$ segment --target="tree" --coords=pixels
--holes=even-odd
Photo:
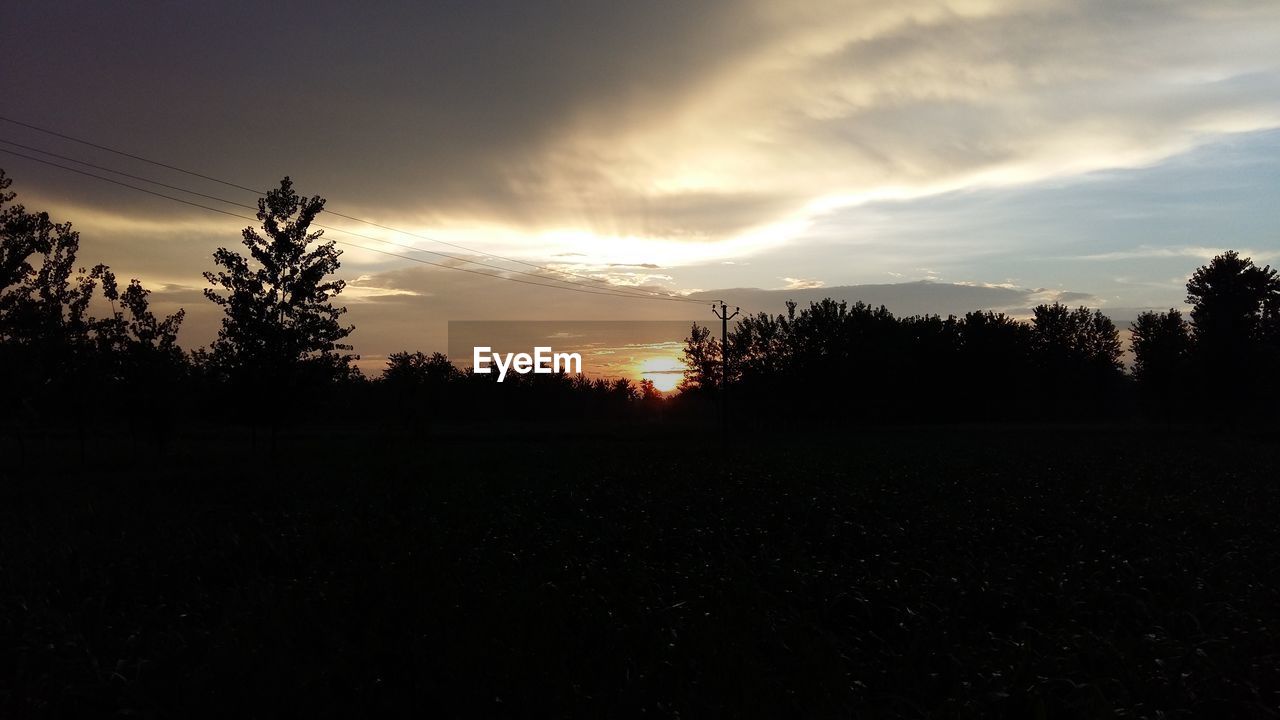
[[[1001,313],[989,311],[968,312],[958,323],[958,349],[965,371],[983,375],[984,379],[996,380],[1008,377],[1019,371],[1026,358],[1028,342],[1028,329],[1026,325]]]
[[[16,194],[8,190],[12,181],[0,170],[0,212],[0,358],[6,370],[2,381],[15,389],[8,396],[20,395],[29,400],[34,393],[77,395],[69,384],[83,385],[87,378],[87,367],[91,361],[91,322],[87,312],[96,278],[75,267],[79,245],[79,234],[67,223],[54,223],[46,212],[28,213],[22,204],[11,204]]]
[[[0,169],[0,206],[8,205],[0,209],[0,342],[33,345],[63,344],[83,340],[89,331],[86,312],[93,280],[81,273],[76,277],[75,265],[79,244],[79,234],[73,230],[70,223],[54,223],[46,213],[28,213],[22,204],[10,204],[17,194],[7,191],[12,182]],[[38,262],[32,263],[33,256],[41,256]]]
[[[12,203],[17,194],[8,190],[13,181],[0,169],[0,409],[6,434],[17,438],[19,458],[24,455],[22,435],[25,426],[67,411],[67,403],[84,396],[67,387],[68,381],[83,378],[76,365],[87,360],[88,323],[85,315],[88,293],[72,278],[79,237],[69,224],[55,224],[46,213],[28,213],[23,205]],[[72,411],[65,416],[80,427],[84,413]]]
[[[428,355],[421,352],[394,352],[389,356],[378,385],[385,406],[403,422],[426,428],[436,419],[449,414],[452,397],[466,376],[443,354],[438,352]]]
[[[1090,313],[1087,308],[1081,308],[1088,316],[1084,324],[1082,339],[1084,357],[1090,372],[1099,377],[1117,377],[1123,372],[1123,346],[1118,330],[1113,321],[1100,310],[1094,310]]]
[[[639,383],[639,396],[641,401],[647,405],[651,405],[660,401],[663,399],[661,392],[657,390],[653,380],[646,378],[642,378]]]
[[[1166,312],[1142,312],[1131,326],[1131,345],[1135,355],[1133,372],[1136,379],[1143,383],[1163,384],[1180,373],[1190,352],[1191,344],[1190,327],[1179,310],[1171,309]]]
[[[136,279],[121,293],[108,266],[99,264],[88,271],[76,268],[80,237],[68,223],[54,223],[46,213],[28,213],[21,204],[11,204],[16,195],[8,190],[12,181],[0,173],[0,233],[0,368],[0,397],[28,405],[25,422],[47,413],[57,417],[57,426],[73,425],[80,432],[82,453],[85,425],[91,413],[114,414],[119,402],[105,394],[114,388],[126,388],[130,394],[124,411],[131,421],[147,414],[153,405],[147,402],[169,393],[151,391],[175,379],[185,366],[185,357],[175,340],[183,311],[159,321],[148,308],[147,291]],[[109,317],[95,318],[88,315],[99,281],[111,312]]]
[[[994,419],[1006,413],[1027,413],[1030,409],[1025,388],[1030,373],[1029,326],[1004,314],[988,311],[968,312],[957,324],[958,344],[954,364],[956,381],[953,390],[956,405],[971,417]]]
[[[1056,302],[1051,305],[1042,304],[1034,309],[1031,330],[1031,347],[1042,367],[1055,372],[1072,372],[1087,369],[1100,373],[1119,372],[1122,368],[1122,344],[1115,324],[1099,310],[1092,310],[1084,306],[1073,309]]]
[[[111,360],[112,375],[129,386],[165,384],[174,381],[182,370],[185,358],[177,342],[177,334],[186,313],[181,309],[162,320],[157,318],[149,307],[149,292],[136,278],[121,292],[113,272],[105,265],[96,266],[91,275],[101,280],[104,297],[110,302],[111,313],[109,317],[93,321],[94,340],[100,353]]]
[[[177,334],[185,315],[184,309],[161,319],[152,312],[148,298],[151,293],[134,278],[122,292],[113,273],[106,265],[97,265],[89,275],[101,283],[103,297],[109,304],[110,313],[107,317],[91,319],[93,349],[96,363],[95,378],[99,384],[98,395],[119,409],[119,414],[127,425],[136,451],[140,429],[155,441],[157,449],[162,449],[170,433],[178,404],[174,394],[183,391],[182,382],[189,378],[188,358],[177,343]],[[113,390],[120,394],[113,398],[108,394]]]
[[[1188,389],[1187,365],[1191,349],[1190,326],[1177,309],[1171,309],[1166,312],[1142,312],[1131,326],[1131,345],[1135,355],[1133,372],[1144,402],[1148,409],[1164,415],[1171,412]]]
[[[686,369],[685,374],[680,384],[680,389],[685,392],[699,389],[707,391],[713,390],[719,386],[721,371],[721,357],[719,341],[711,336],[711,332],[708,326],[692,323],[690,336],[686,339],[683,358]]]
[[[428,356],[421,352],[411,352],[405,351],[391,354],[388,358],[387,367],[383,369],[381,378],[384,382],[400,387],[436,386],[442,383],[461,378],[462,372],[442,353],[436,352]]]
[[[731,382],[758,382],[782,374],[790,362],[790,323],[794,319],[795,303],[787,301],[788,315],[772,316],[764,312],[743,316],[730,334]]]
[[[50,236],[55,227],[46,214],[31,214],[26,212],[24,206],[11,204],[17,194],[8,190],[13,180],[7,177],[4,170],[0,168],[0,299],[9,289],[20,285],[35,273],[29,261],[30,255],[47,252],[51,244]]]
[[[1241,258],[1236,251],[1227,251],[1195,271],[1187,284],[1187,302],[1192,305],[1191,320],[1198,351],[1217,370],[1240,369],[1240,361],[1248,359],[1274,330],[1272,326],[1280,309],[1280,278],[1270,266],[1258,268],[1250,258]]]
[[[249,258],[222,247],[214,253],[214,261],[222,270],[203,274],[216,289],[205,289],[206,297],[223,308],[225,313],[217,340],[211,346],[210,361],[224,376],[253,383],[297,383],[303,381],[325,382],[350,376],[352,355],[340,353],[352,347],[341,343],[355,328],[338,323],[347,308],[334,306],[329,300],[343,292],[345,281],[329,278],[339,267],[340,252],[331,241],[312,246],[324,233],[309,228],[326,203],[319,195],[308,198],[297,195],[289,177],[284,177],[280,185],[258,201],[257,219],[262,223],[262,234],[252,227],[244,228],[242,244],[249,250]]]
[[[1196,270],[1187,284],[1187,302],[1192,305],[1191,322],[1194,340],[1193,356],[1198,374],[1200,397],[1205,409],[1228,421],[1253,413],[1265,413],[1280,395],[1280,385],[1273,370],[1280,361],[1280,278],[1270,266],[1257,267],[1250,258],[1241,258],[1236,251],[1227,251]],[[1235,386],[1250,387],[1251,393],[1241,393]]]
[[[1074,416],[1097,416],[1105,407],[1115,403],[1122,377],[1122,344],[1115,324],[1100,311],[1082,307],[1071,309],[1056,302],[1050,305],[1042,304],[1034,309],[1030,332],[1030,350],[1038,372],[1046,410]]]

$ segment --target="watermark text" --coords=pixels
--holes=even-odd
[[[473,371],[479,374],[489,374],[495,366],[498,372],[497,382],[503,382],[509,370],[521,374],[532,372],[536,374],[568,373],[575,374],[582,372],[582,359],[579,353],[553,352],[552,347],[538,346],[533,348],[533,354],[525,353],[494,353],[489,346],[474,346],[473,351]]]

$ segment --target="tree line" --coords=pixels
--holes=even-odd
[[[1133,355],[1132,373],[1125,370],[1121,332],[1102,311],[1056,303],[1038,305],[1027,322],[986,310],[943,318],[937,315],[895,317],[886,307],[822,300],[802,309],[788,302],[786,314],[761,313],[744,318],[727,336],[728,364],[720,340],[705,326],[693,325],[684,353],[688,370],[682,387],[685,395],[717,395],[726,382],[734,414],[747,418],[775,418],[784,411],[826,420],[1071,420],[1112,418],[1141,413],[1154,418],[1227,424],[1272,417],[1280,396],[1280,281],[1275,270],[1228,250],[1194,272],[1187,284],[1188,319],[1178,309],[1142,312],[1129,328]]]
[[[444,355],[406,351],[392,354],[380,376],[370,381],[356,368],[353,347],[345,342],[355,327],[341,323],[347,308],[334,304],[346,284],[336,277],[342,252],[311,227],[326,201],[297,194],[289,177],[258,201],[256,226],[241,232],[241,249],[218,248],[214,253],[204,296],[224,311],[217,337],[208,347],[186,352],[176,342],[185,312],[158,318],[149,307],[150,292],[137,279],[121,290],[109,265],[82,266],[78,261],[79,235],[72,227],[16,203],[11,180],[0,168],[0,383],[7,434],[20,440],[22,430],[41,427],[84,432],[88,426],[117,423],[162,439],[177,419],[194,415],[215,421],[276,427],[362,417],[381,423],[433,424],[552,416],[621,417],[655,413],[661,398],[650,383],[577,376],[514,376],[497,389],[492,376],[459,371]]]
[[[1134,414],[1222,421],[1263,416],[1275,406],[1280,352],[1280,282],[1275,271],[1228,251],[1194,272],[1187,286],[1190,317],[1176,310],[1143,313],[1130,327],[1134,363],[1126,373],[1119,330],[1101,311],[1054,304],[1037,306],[1029,322],[985,310],[964,315],[895,317],[887,308],[825,300],[801,309],[789,302],[785,314],[744,317],[728,336],[728,377],[724,377],[724,348],[707,327],[694,324],[685,346],[686,374],[680,395],[665,400],[650,383],[557,375],[517,376],[503,384],[459,369],[443,355],[408,351],[392,354],[380,376],[370,381],[356,369],[343,308],[334,304],[346,284],[336,277],[342,252],[311,225],[324,208],[323,198],[298,195],[288,177],[257,202],[257,226],[243,229],[240,250],[219,248],[213,255],[205,297],[224,311],[218,336],[208,347],[186,352],[176,342],[184,311],[161,317],[149,308],[150,291],[135,279],[122,288],[109,266],[78,264],[79,235],[71,226],[15,203],[10,180],[0,169],[0,386],[10,430],[40,425],[83,430],[91,423],[118,423],[162,436],[178,417],[198,413],[213,420],[276,426],[357,416],[410,425],[546,417],[616,418],[705,413],[725,388],[735,417],[764,424],[786,416],[838,421],[1089,419]]]

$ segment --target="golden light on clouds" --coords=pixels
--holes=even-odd
[[[343,103],[280,138],[254,136],[252,145],[272,152],[226,159],[236,180],[266,187],[288,171],[303,188],[331,198],[331,207],[466,247],[539,262],[559,257],[576,264],[646,263],[671,268],[748,257],[801,241],[815,222],[848,206],[984,187],[1015,186],[1102,169],[1148,165],[1224,135],[1280,125],[1280,99],[1268,79],[1280,68],[1274,50],[1280,6],[1265,2],[1214,4],[1181,0],[1124,7],[1053,0],[903,0],[899,2],[738,0],[665,10],[637,4],[589,37],[531,39],[519,86],[502,57],[450,82],[406,86],[379,69],[351,84],[405,99],[395,106],[357,114]],[[418,48],[439,46],[443,53],[460,35],[386,48],[389,65],[414,68]],[[124,218],[146,216],[123,206],[118,217],[69,216],[112,232],[149,232]],[[385,268],[386,256],[351,249],[344,259],[356,270]],[[361,225],[359,233],[435,250],[439,246]],[[281,88],[265,82],[239,98],[248,109],[259,92],[273,98]],[[354,139],[351,147],[327,145],[336,126]],[[199,138],[239,147],[245,136]],[[180,148],[156,148],[156,154],[177,161]],[[157,225],[176,228],[170,208]],[[474,93],[476,86],[503,88],[508,92]],[[181,106],[176,99],[156,98],[162,107]]]
[[[704,3],[514,4],[504,21],[482,8],[406,4],[401,14],[344,13],[341,24],[265,6],[234,36],[209,45],[205,23],[156,24],[149,9],[130,5],[81,16],[21,3],[13,26],[50,29],[15,34],[0,94],[25,120],[100,144],[95,148],[12,126],[12,140],[172,184],[161,191],[240,216],[252,215],[256,192],[290,175],[300,191],[329,199],[321,222],[358,233],[327,232],[327,238],[371,248],[341,247],[355,342],[372,355],[440,344],[446,319],[706,319],[707,308],[593,296],[480,277],[548,266],[619,286],[741,297],[760,287],[790,294],[884,281],[1004,282],[1030,289],[1068,284],[1123,306],[1180,301],[1172,265],[1147,269],[1136,257],[1122,273],[1171,290],[1107,281],[1053,257],[1120,262],[1149,245],[1164,253],[1221,242],[1269,249],[1273,227],[1236,220],[1272,203],[1267,155],[1231,150],[1249,133],[1261,151],[1279,146],[1280,84],[1280,5],[1273,0],[1105,2],[1066,0],[719,0]],[[214,332],[201,277],[217,247],[236,248],[245,221],[7,157],[21,200],[83,230],[82,257],[157,287],[156,302],[189,310],[184,342],[198,345]],[[1217,168],[1191,195],[1184,170],[1158,181],[1135,179],[1125,203],[1142,209],[1143,224],[1127,223],[1116,198],[1040,198],[1037,206],[1023,195],[1176,164],[1192,156]],[[122,38],[152,72],[100,74]],[[184,175],[101,150],[116,148],[199,172]],[[313,107],[325,97],[323,111],[273,117],[263,107]],[[257,50],[279,48],[276,73],[261,73]],[[511,269],[472,265],[470,274],[447,269],[473,259]],[[378,54],[364,52],[358,38],[378,38]],[[270,29],[300,21],[299,31],[281,36]],[[1182,219],[1204,217],[1193,233]],[[368,218],[380,228],[336,216]],[[1222,226],[1243,237],[1217,237]]]

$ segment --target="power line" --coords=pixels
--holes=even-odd
[[[629,299],[670,300],[694,301],[687,298],[675,298],[663,296],[645,296],[621,294],[607,291],[561,285],[553,285],[497,275],[466,268],[438,263],[345,241],[333,239],[334,243],[431,266],[512,282],[560,290]],[[255,223],[256,218],[238,214],[230,211],[175,197],[75,168],[1,148],[1,152],[71,172],[154,196]],[[375,238],[336,228],[328,228],[357,237],[379,241]]]
[[[139,176],[8,140],[0,139],[0,144],[10,145],[124,177],[257,212],[257,207]],[[460,262],[473,264],[505,272],[528,276],[538,279],[578,286],[582,284],[554,277],[549,278],[538,274],[503,267],[489,263],[416,247],[380,238],[354,233],[348,230],[320,223],[312,223],[315,227],[348,234],[417,252],[422,252]],[[701,301],[671,296],[664,294],[634,293],[628,288],[587,288],[596,291],[608,290],[619,295],[648,299],[669,299],[697,303]],[[19,156],[34,159],[11,151],[6,151]],[[54,163],[48,163],[54,166],[69,169]]]
[[[728,335],[728,321],[740,315],[740,308],[736,306],[732,316],[728,312],[726,303],[720,301],[718,310],[712,305],[713,313],[717,318],[722,320],[722,331],[720,348],[721,352],[722,370],[719,392],[720,398],[720,411],[722,444],[727,444],[728,434],[728,390],[730,374]]]
[[[239,207],[256,211],[256,207],[247,204],[229,200],[180,187],[106,167],[98,165],[38,148],[0,138],[0,144],[9,145],[99,170],[143,182]],[[22,157],[18,153],[11,153]]]
[[[0,116],[0,120],[43,133],[181,173],[252,193],[259,196],[266,195],[265,191],[257,190],[232,182],[113,148],[15,119]],[[617,288],[605,280],[566,270],[552,268],[534,263],[477,250],[428,236],[380,224],[376,222],[326,209],[330,214],[337,217],[452,247],[479,255],[486,255],[495,259],[523,265],[547,272],[581,278],[592,282],[606,285],[611,289]],[[702,301],[639,290],[632,292],[643,293],[647,296],[661,297],[665,296],[675,300],[698,303]],[[170,186],[165,186],[185,192],[192,192]],[[142,178],[135,178],[148,182],[155,182]],[[227,201],[219,200],[231,204],[238,204]],[[115,171],[99,168],[111,172]]]
[[[321,223],[312,223],[317,227],[347,234],[417,252],[421,252],[465,263],[473,264],[505,272],[518,274],[549,281],[584,287],[596,291],[607,290],[614,294],[647,299],[663,299],[697,303],[701,301],[678,297],[662,293],[655,293],[611,286],[604,288],[591,287],[558,277],[549,277],[525,271],[507,268],[471,259],[456,256],[357,233]],[[0,139],[1,143],[21,148],[132,179],[257,212],[257,207],[139,176],[8,140]],[[558,271],[548,268],[548,272],[557,273]],[[391,228],[387,228],[395,232],[400,232]]]
[[[136,155],[132,154],[48,129],[6,117],[0,116],[0,120],[92,147],[109,152],[186,174],[260,195],[265,193],[247,187],[194,172]]]

